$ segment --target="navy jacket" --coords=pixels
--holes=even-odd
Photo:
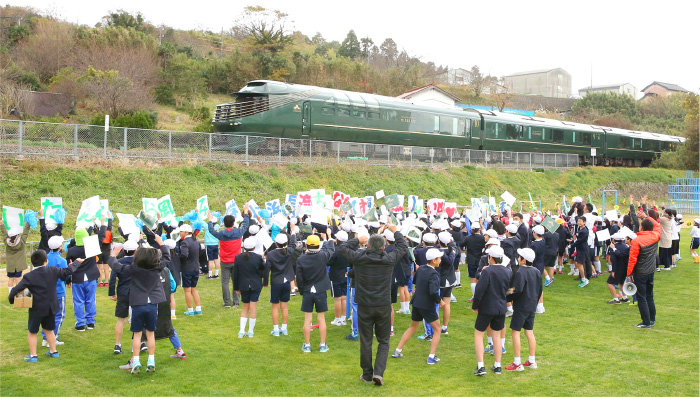
[[[464,239],[461,246],[466,249],[466,263],[469,265],[474,266],[478,264],[484,248],[485,246],[485,239],[483,235],[479,234],[472,234]]]
[[[413,307],[425,310],[435,310],[435,305],[440,303],[440,278],[437,270],[431,266],[420,266],[416,273],[415,280],[416,285],[414,294],[412,300]]]
[[[296,278],[299,291],[303,294],[311,291],[312,286],[317,294],[326,291],[331,288],[331,284],[326,267],[335,250],[335,246],[332,240],[323,241],[323,245],[320,251],[316,253],[308,253],[298,256],[297,261]],[[301,247],[295,251],[295,255],[301,254]]]
[[[144,269],[139,267],[132,263],[131,265],[125,265],[121,263],[115,258],[111,256],[108,259],[108,264],[113,271],[125,274],[131,276],[129,296],[129,306],[135,306],[153,304],[157,304],[166,300],[164,293],[160,274],[170,261],[170,252],[164,245],[161,249],[162,255],[159,266],[153,269]]]
[[[248,252],[248,259],[243,258],[246,253],[238,254],[235,258],[233,270],[234,290],[237,291],[257,291],[262,289],[263,285],[263,278],[265,275],[265,260],[259,255],[253,252]],[[268,285],[266,281],[264,285]]]
[[[439,267],[440,281],[440,288],[447,288],[451,286],[456,282],[456,278],[454,266],[454,261],[458,254],[458,250],[454,243],[450,243],[446,249],[442,248],[443,254]]]
[[[518,228],[517,233],[521,241],[520,242],[520,247],[518,248],[528,248],[530,242],[528,230],[527,226],[523,223],[521,223]]]
[[[546,254],[547,247],[544,238],[539,240],[533,241],[529,248],[531,248],[535,253],[535,259],[533,263],[533,267],[540,271],[541,275],[544,271],[544,258]]]
[[[507,310],[506,295],[511,283],[512,274],[511,270],[504,266],[500,265],[492,265],[483,269],[478,283],[477,283],[472,304],[472,310],[478,310],[480,314],[496,316],[505,315]]]
[[[32,308],[29,308],[29,315],[34,316],[41,317],[57,313],[59,309],[56,286],[58,279],[67,279],[79,266],[80,262],[73,262],[66,268],[61,268],[54,266],[45,266],[37,267],[33,270],[25,274],[22,279],[17,285],[13,287],[9,294],[9,302],[13,304],[16,295],[25,289],[29,289],[33,297]]]
[[[517,234],[512,237],[508,237],[501,242],[501,246],[504,251],[504,255],[508,257],[510,261],[509,265],[518,265],[517,260],[518,256],[517,251],[520,247],[521,242]]]
[[[178,241],[179,251],[180,251],[179,256],[182,272],[199,272],[199,266],[200,244],[191,235]]]
[[[584,227],[580,228],[576,233],[576,239],[571,243],[571,247],[575,249],[578,252],[588,252],[588,240],[589,232],[588,228],[584,226]]]
[[[282,249],[276,248],[269,251],[266,256],[266,269],[264,279],[264,285],[267,286],[269,281],[269,285],[280,285],[284,283],[293,281],[295,276],[292,261],[296,246],[296,235],[292,234],[289,238],[286,255]]]
[[[507,300],[513,302],[513,310],[518,312],[531,313],[535,312],[539,298],[542,292],[542,283],[541,274],[538,270],[531,266],[521,266],[515,274],[513,278],[513,285],[514,291],[507,295]]]
[[[546,231],[543,237],[545,241],[546,245],[546,249],[545,254],[548,257],[552,257],[557,256],[558,252],[559,244],[559,236],[557,233],[553,233]]]
[[[48,246],[48,241],[51,237],[58,236],[62,235],[63,224],[57,224],[57,227],[53,231],[48,231],[45,224],[45,218],[39,219],[40,227],[40,234],[41,238],[39,243],[38,248],[44,250],[47,254],[51,251]]]
[[[100,277],[100,272],[97,267],[96,257],[92,257],[84,260],[77,269],[73,272],[72,279],[72,284],[81,284],[86,281],[90,282],[96,280]],[[85,258],[85,253],[84,246],[74,246],[69,248],[65,258],[69,263],[79,258]]]
[[[339,282],[341,283],[346,281],[346,274],[348,270],[349,262],[346,257],[340,255],[337,249],[333,254],[328,264],[330,267],[329,271],[329,275],[330,281],[335,282]]]
[[[116,296],[129,296],[130,284],[131,276],[128,274],[123,274],[119,272],[111,271],[108,289],[108,296],[115,296],[115,286],[116,288]],[[133,256],[129,257],[124,257],[118,260],[120,264],[127,265],[133,265]]]

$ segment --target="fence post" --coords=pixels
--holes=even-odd
[[[554,156],[555,160],[554,165],[555,168],[558,168],[557,158],[557,154],[555,152]]]
[[[340,142],[337,142],[337,164],[340,164]]]
[[[21,120],[19,121],[18,132],[19,137],[18,148],[18,154],[21,155],[22,155],[23,132],[24,126],[23,121]]]
[[[127,157],[127,145],[128,141],[127,134],[127,127],[124,127],[124,135],[123,139],[124,151],[124,157]]]
[[[485,153],[485,168],[488,168],[488,151],[483,152]]]
[[[172,161],[172,131],[168,131],[168,136],[169,140],[168,144],[169,156],[169,160]]]
[[[367,161],[366,154],[366,144],[367,143],[363,144],[363,160],[365,163],[365,165]]]
[[[103,156],[106,160],[107,156],[107,137],[108,131],[107,126],[104,131],[104,135],[103,146],[104,147]]]
[[[391,146],[389,145],[387,145],[388,152],[387,155],[387,166],[390,166],[390,158]]]
[[[410,154],[410,166],[413,167],[412,161],[412,157],[413,147],[411,147]]]
[[[515,154],[516,156],[516,169],[519,169],[519,153],[516,152]]]
[[[78,126],[76,123],[74,126],[74,156],[77,156],[78,154]]]
[[[435,151],[434,148],[430,148],[429,151],[431,158],[431,168],[435,167],[434,166],[434,155]]]
[[[250,136],[246,135],[245,144],[245,159],[247,163],[249,159],[249,137]]]
[[[454,167],[453,160],[453,156],[454,148],[451,148],[450,151],[450,163],[451,167]]]
[[[212,160],[211,153],[212,139],[212,135],[210,132],[208,135],[208,158],[210,162]]]
[[[471,149],[468,149],[468,164],[471,165]]]
[[[312,159],[312,143],[311,139],[308,140],[309,144],[309,163],[311,164],[313,162]]]
[[[543,153],[542,156],[543,157],[543,161],[542,166],[543,164],[543,169],[547,168],[546,167],[546,153]]]
[[[279,139],[278,158],[278,162],[281,163],[282,163],[281,159],[282,153],[282,138],[277,138]]]
[[[529,155],[530,165],[529,169],[532,170],[532,152],[530,152]]]

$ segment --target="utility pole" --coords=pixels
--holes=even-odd
[[[220,52],[220,59],[224,58],[223,57],[223,51],[224,35],[224,31],[222,26],[221,31],[221,35]]]

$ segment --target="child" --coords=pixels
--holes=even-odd
[[[580,282],[577,287],[584,287],[588,285],[589,281],[586,277],[585,266],[589,255],[588,240],[589,230],[586,226],[586,218],[580,216],[577,220],[578,229],[570,246],[570,252],[575,250],[575,254],[574,261],[580,277]]]
[[[161,237],[156,235],[155,241],[159,249],[141,247],[134,254],[133,264],[129,265],[122,264],[115,259],[123,247],[117,247],[113,250],[108,262],[112,271],[119,272],[131,276],[129,296],[129,304],[132,308],[132,315],[131,330],[133,334],[132,351],[134,355],[131,362],[131,374],[139,374],[141,367],[139,356],[142,332],[146,330],[148,354],[147,372],[155,372],[155,338],[158,304],[166,301],[160,277],[160,273],[170,260],[169,250],[164,246]]]
[[[40,234],[41,237],[38,249],[41,249],[47,252],[51,252],[48,242],[51,237],[58,236],[62,236],[63,223],[57,223],[55,220],[47,221],[44,218],[44,210],[42,206],[38,213],[39,218]]]
[[[337,326],[343,326],[347,324],[346,313],[347,308],[346,304],[347,287],[348,287],[346,274],[349,263],[347,259],[336,251],[331,258],[328,264],[330,268],[329,275],[332,285],[332,294],[334,302],[334,311],[335,317],[331,324]],[[336,244],[340,244],[348,240],[348,236],[347,232],[341,230],[336,235]]]
[[[256,248],[256,239],[253,237],[249,237],[244,240],[243,245],[244,251],[235,257],[233,272],[234,290],[240,295],[243,306],[240,319],[240,329],[238,335],[239,338],[247,337],[251,338],[254,337],[254,330],[257,314],[257,305],[263,284],[262,280],[264,275],[265,266],[265,262],[261,255],[253,252]],[[245,326],[249,319],[249,323],[248,334],[245,333]]]
[[[513,291],[507,295],[507,300],[513,302],[514,311],[510,326],[512,333],[514,356],[514,361],[505,370],[520,372],[526,367],[537,369],[535,358],[536,342],[533,330],[538,299],[542,293],[541,273],[533,265],[536,254],[531,248],[517,249],[519,257],[518,261],[520,265],[513,278]],[[520,350],[521,352],[520,333],[524,327],[529,349],[529,360],[521,364]]]
[[[408,329],[404,332],[398,345],[392,355],[393,358],[403,358],[402,349],[417,329],[420,323],[424,320],[430,324],[433,329],[433,337],[431,341],[430,353],[427,360],[427,364],[432,365],[440,361],[436,356],[436,351],[441,335],[439,317],[434,305],[438,304],[442,308],[448,303],[440,297],[440,276],[436,268],[438,268],[442,262],[444,253],[440,250],[435,248],[431,248],[426,253],[426,258],[428,262],[428,266],[420,266],[415,274],[416,286],[412,301],[413,308],[411,316],[412,322]]]
[[[613,299],[605,303],[614,305],[622,304],[618,298],[618,293],[615,286],[618,286],[621,292],[625,281],[627,268],[629,259],[629,246],[624,243],[627,238],[631,242],[631,236],[626,236],[619,232],[611,236],[615,244],[610,244],[608,253],[613,270],[608,278],[607,283],[608,289],[613,298]],[[630,300],[625,295],[622,301],[626,303]]]
[[[29,223],[25,222],[23,232],[16,228],[7,230],[5,226],[4,221],[0,220],[0,230],[2,233],[2,241],[5,245],[6,253],[6,268],[8,279],[8,289],[11,290],[19,281],[22,276],[22,272],[27,268],[25,246],[30,229]]]
[[[23,359],[28,362],[37,362],[37,336],[40,324],[44,331],[49,345],[49,351],[45,354],[49,357],[56,358],[60,356],[56,349],[56,340],[54,332],[55,326],[55,315],[59,310],[56,286],[58,278],[67,279],[82,263],[83,259],[77,259],[66,268],[60,268],[56,266],[47,267],[48,259],[44,250],[37,250],[32,254],[30,259],[34,270],[26,274],[19,283],[10,290],[9,299],[10,304],[14,304],[15,296],[24,289],[28,289],[33,298],[32,308],[28,308],[28,342],[30,354]]]
[[[480,376],[486,375],[483,358],[484,353],[483,334],[490,325],[494,348],[495,362],[491,370],[497,375],[501,374],[502,343],[499,332],[504,328],[506,310],[506,293],[510,286],[512,274],[511,270],[506,267],[508,259],[504,259],[504,250],[499,246],[493,245],[486,252],[489,259],[488,265],[482,269],[475,291],[472,309],[477,314],[474,337],[477,360],[477,368],[473,375]]]
[[[296,236],[293,232],[289,238],[283,233],[279,233],[275,238],[275,249],[268,252],[267,257],[266,276],[263,278],[264,286],[268,285],[268,277],[269,275],[270,293],[270,302],[272,306],[272,315],[273,329],[271,332],[271,336],[288,335],[287,322],[288,324],[288,303],[290,299],[291,291],[291,282],[294,278],[294,271],[292,265],[292,257],[296,243]],[[279,327],[279,312],[280,306],[282,313],[282,328]],[[290,231],[294,232],[294,225],[290,225]]]
[[[72,289],[74,312],[76,319],[75,330],[81,332],[94,329],[96,320],[96,300],[97,280],[100,276],[96,261],[96,257],[91,257],[85,259],[78,269],[74,273],[72,279]],[[69,248],[66,257],[67,261],[72,261],[78,258],[85,258],[85,252],[83,239],[88,236],[88,232],[83,228],[76,228],[74,238],[75,245]]]
[[[114,354],[122,354],[122,349],[121,340],[123,333],[123,328],[129,314],[129,300],[130,280],[131,278],[129,274],[113,271],[110,275],[110,279],[108,285],[108,294],[112,300],[116,302],[115,313],[117,320],[115,327],[115,341]],[[138,247],[138,243],[134,240],[127,240],[123,245],[123,257],[117,260],[120,264],[128,266],[132,265],[135,253]]]
[[[326,234],[322,233],[320,240],[319,235],[309,235],[306,241],[307,252],[297,258],[296,278],[299,290],[303,297],[301,309],[304,314],[304,323],[303,330],[305,342],[301,348],[304,353],[310,353],[310,336],[313,311],[315,307],[319,324],[320,342],[320,352],[325,354],[329,349],[326,343],[326,330],[325,313],[328,309],[327,304],[327,291],[331,286],[326,267],[335,249],[335,245],[332,240],[326,240]],[[294,255],[301,253],[298,248]],[[321,249],[321,239],[325,240]]]
[[[443,231],[439,233],[438,238],[440,249],[444,254],[439,268],[440,278],[440,294],[444,305],[439,306],[443,309],[443,323],[441,333],[447,335],[448,333],[448,326],[450,318],[450,308],[452,293],[452,285],[456,280],[453,264],[458,253],[458,249],[452,240],[452,235],[448,232]]]
[[[199,277],[199,261],[200,245],[192,235],[193,230],[191,226],[183,223],[180,227],[179,256],[180,262],[182,267],[181,272],[182,284],[185,294],[187,309],[184,314],[190,316],[201,315],[202,313],[200,298],[196,288]],[[195,305],[193,310],[193,300]]]
[[[62,323],[65,318],[66,300],[65,282],[60,277],[57,281],[56,287],[59,309],[55,314],[55,328],[54,333],[56,340],[56,345],[62,345],[65,343],[59,340],[59,334]],[[47,257],[48,261],[47,267],[67,268],[67,262],[61,255],[62,246],[64,239],[59,236],[54,236],[48,240],[47,245],[51,250]],[[42,331],[43,340],[42,341],[42,346],[44,347],[48,346],[45,332]]]
[[[211,233],[206,228],[205,230],[204,243],[206,248],[206,252],[208,263],[208,279],[218,279],[219,277],[220,260],[219,255],[219,240]],[[214,216],[210,218],[215,231],[220,232],[220,227],[217,220]]]
[[[99,222],[96,221],[95,225],[96,235],[97,233],[102,254],[98,256],[98,268],[100,272],[100,278],[98,283],[98,287],[106,287],[109,285],[110,275],[110,270],[107,264],[107,258],[109,257],[112,245],[112,219],[110,218],[106,219],[103,213]],[[105,220],[108,223],[105,225]]]
[[[693,258],[694,263],[700,263],[700,255],[697,250],[700,248],[700,218],[695,218],[693,221],[693,226],[690,232],[691,238],[691,242],[690,251]]]

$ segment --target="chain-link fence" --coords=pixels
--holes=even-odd
[[[69,156],[77,158],[141,158],[159,160],[224,161],[270,163],[293,163],[396,166],[405,167],[450,167],[468,165],[487,167],[526,169],[579,167],[579,157],[575,154],[517,152],[422,147],[298,139],[271,138],[241,135],[110,127],[106,132],[104,126],[99,126],[8,120],[0,120],[0,155],[7,156],[39,157]]]

